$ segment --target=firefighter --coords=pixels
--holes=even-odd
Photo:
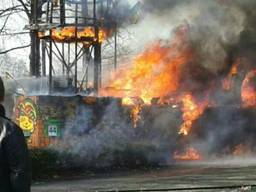
[[[5,91],[3,82],[0,76],[0,192],[30,192],[30,181],[31,177],[30,168],[29,157],[27,145],[22,131],[17,125],[7,118],[5,116],[5,111],[2,102],[4,101],[4,97]]]

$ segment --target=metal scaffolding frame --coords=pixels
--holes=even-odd
[[[49,80],[49,93],[53,93],[53,77],[55,72],[54,69],[55,64],[53,58],[55,58],[62,63],[62,74],[71,80],[70,86],[74,89],[71,90],[76,93],[83,88],[85,83],[85,89],[88,88],[88,66],[93,57],[93,91],[97,96],[101,83],[101,43],[99,37],[99,30],[104,27],[107,28],[115,28],[116,24],[103,21],[100,15],[98,15],[103,7],[103,2],[106,1],[108,7],[112,0],[33,0],[31,4],[31,15],[30,26],[32,45],[31,43],[30,70],[32,76],[48,76]],[[75,27],[75,36],[72,40],[60,42],[56,41],[52,37],[53,30],[66,27]],[[94,28],[94,38],[78,38],[78,29],[89,27]],[[84,75],[80,83],[78,80],[78,61],[82,61],[84,67],[83,71]],[[74,14],[72,15],[67,15],[67,5],[72,6]],[[92,10],[88,8],[89,4],[92,8]],[[43,37],[38,34],[44,33]],[[93,11],[90,16],[89,11]],[[43,6],[46,7],[43,11]],[[42,19],[44,14],[44,20]]]

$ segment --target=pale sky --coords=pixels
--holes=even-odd
[[[132,6],[136,4],[139,0],[128,0],[128,1]]]

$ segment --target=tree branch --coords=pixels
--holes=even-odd
[[[0,16],[4,16],[2,15],[7,12],[11,12],[15,10],[21,10],[20,7],[24,7],[22,5],[19,5],[11,7],[4,9],[0,9]]]
[[[0,30],[0,32],[1,34],[4,29],[9,19],[9,17],[10,17],[12,13],[10,13],[6,18],[3,25]]]
[[[30,47],[30,44],[28,45],[17,47],[16,47],[3,51],[0,52],[0,54],[5,54],[12,51],[19,49],[21,49],[25,48]]]
[[[18,0],[18,3],[19,1],[24,8],[25,10],[26,15],[27,13],[28,18],[30,18],[30,14],[31,15],[29,10],[25,3],[24,4],[23,0]]]

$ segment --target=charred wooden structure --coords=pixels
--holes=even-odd
[[[49,80],[49,92],[53,93],[54,82],[53,77],[57,74],[56,70],[57,66],[62,69],[58,74],[64,75],[68,81],[72,91],[76,93],[81,89],[88,89],[88,79],[89,67],[91,69],[93,85],[90,87],[96,95],[101,84],[101,47],[103,39],[106,38],[108,32],[111,32],[115,26],[115,21],[109,19],[110,10],[113,10],[115,5],[112,0],[33,0],[31,3],[31,14],[30,25],[26,27],[31,31],[30,75],[38,77],[43,76],[48,76]],[[78,67],[83,74],[78,75]]]

